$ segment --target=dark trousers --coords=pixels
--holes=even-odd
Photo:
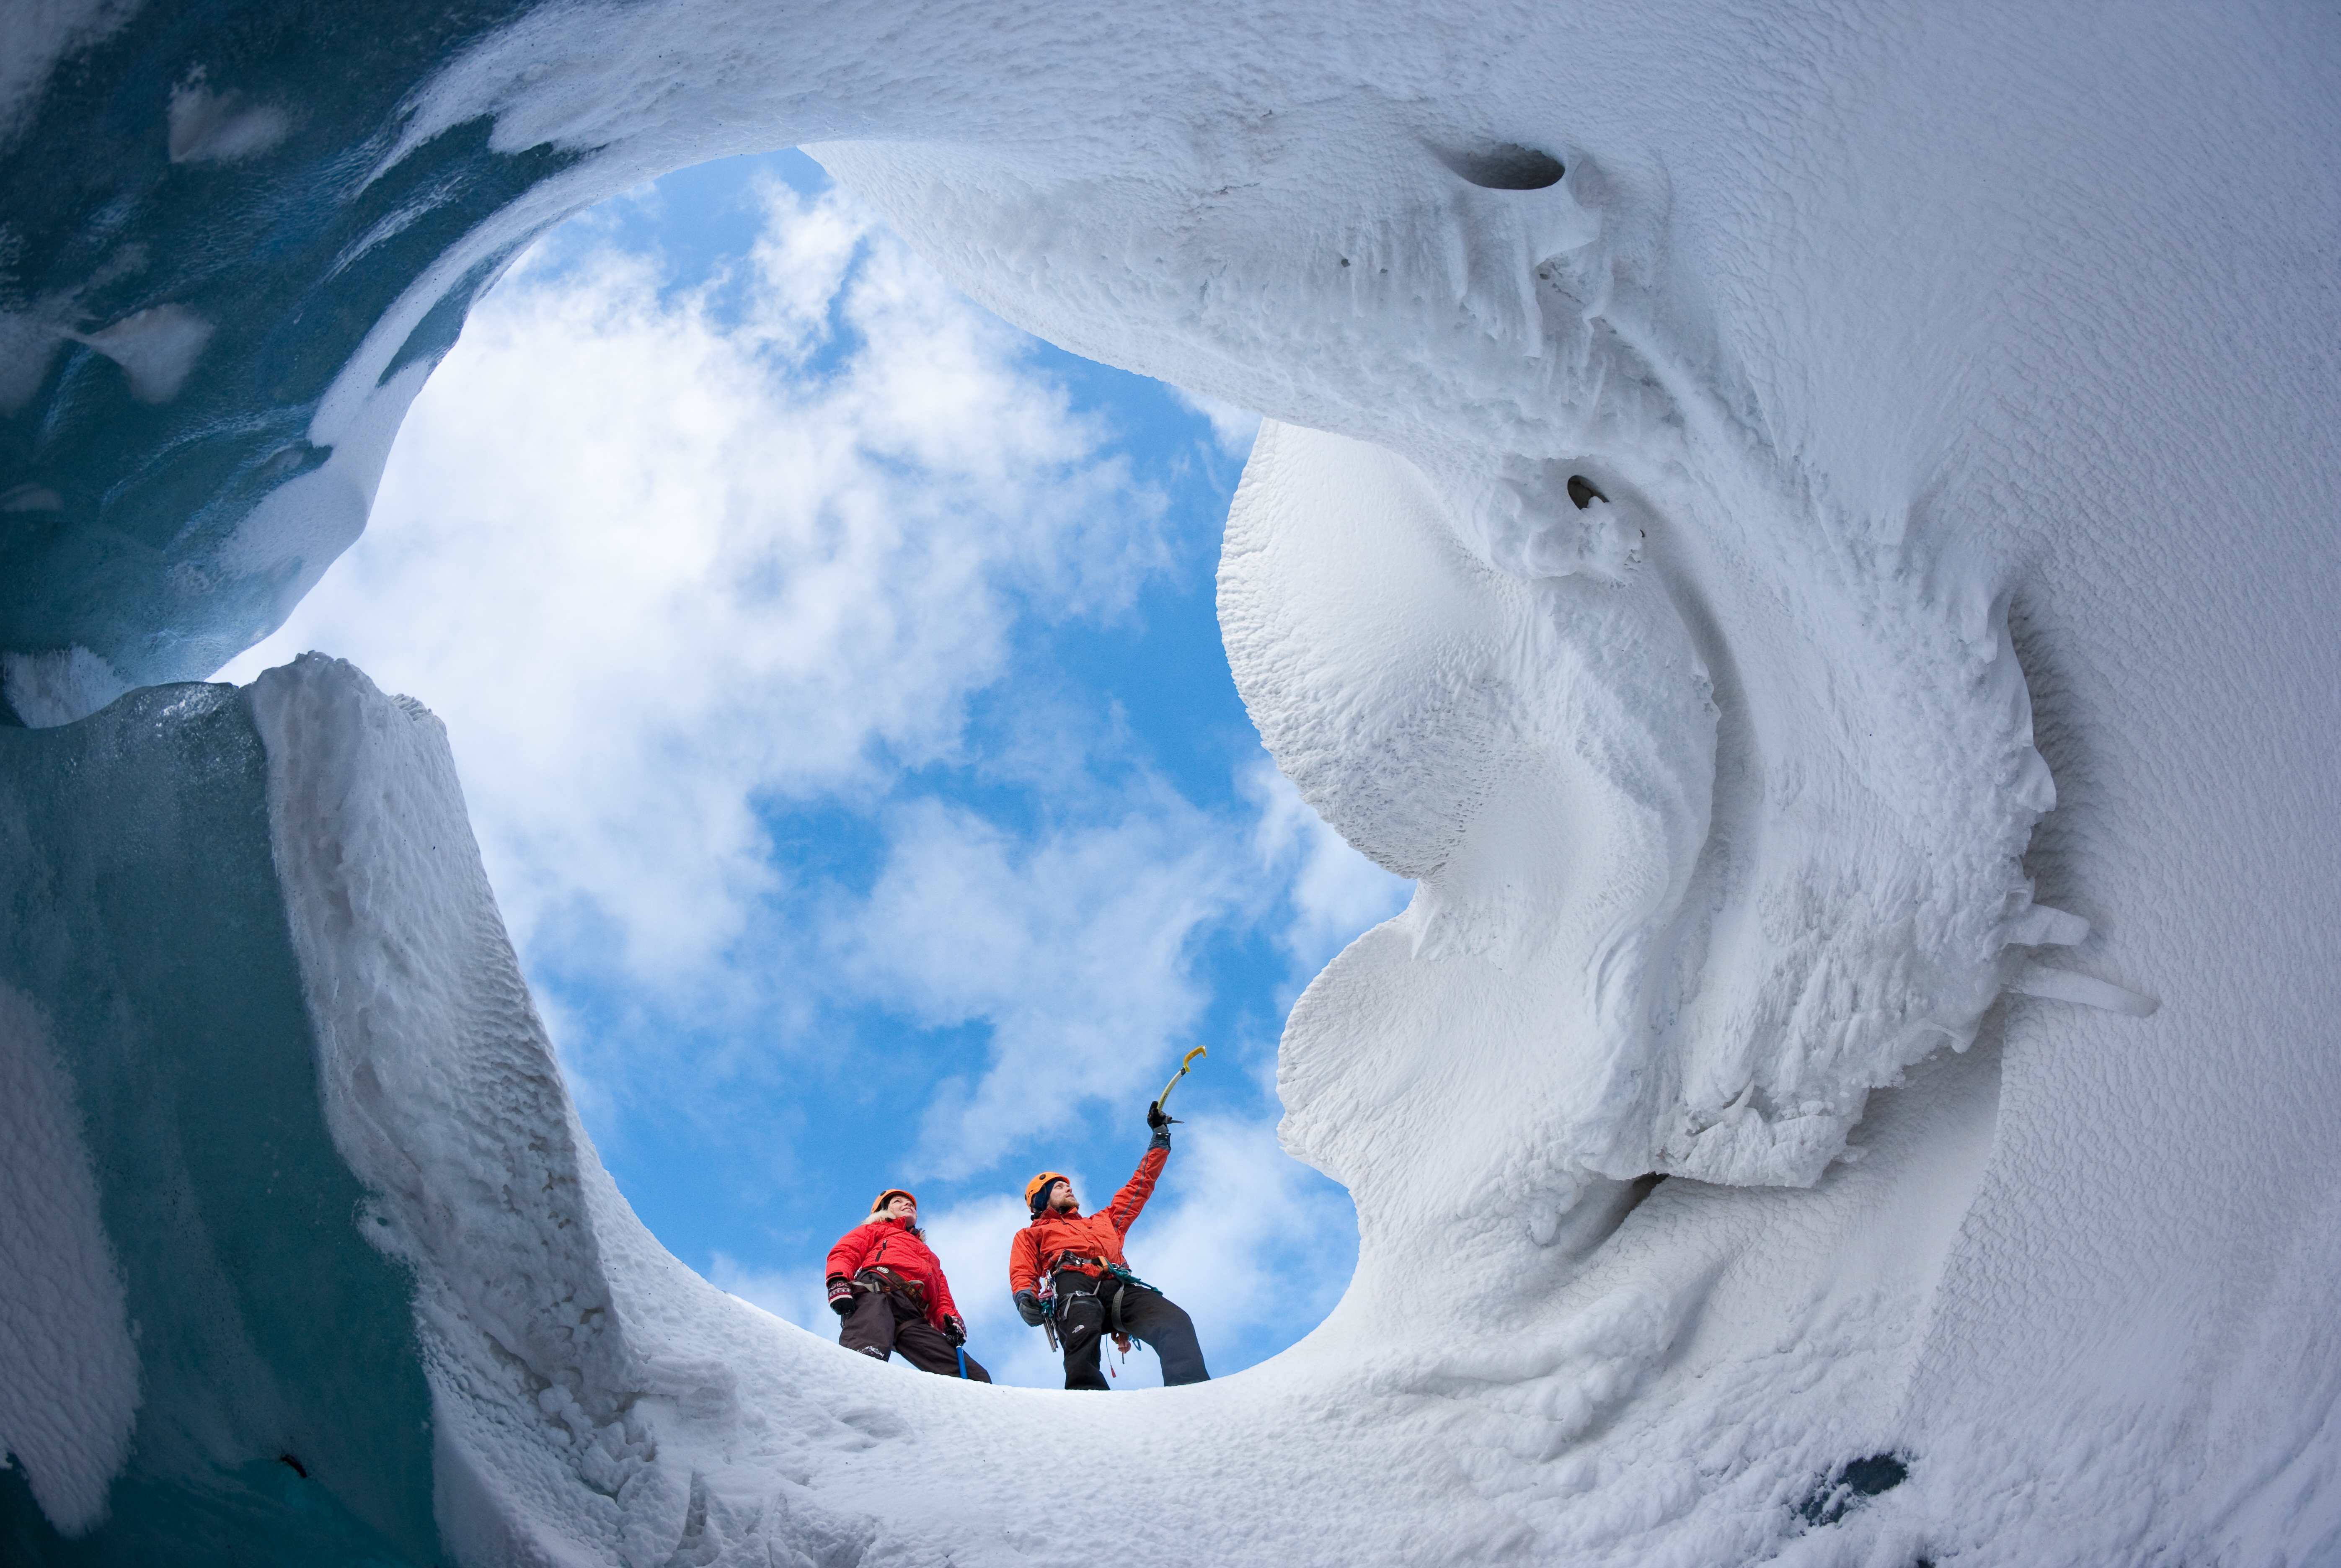
[[[1121,1331],[1156,1351],[1166,1387],[1208,1381],[1209,1374],[1192,1322],[1186,1312],[1157,1292],[1110,1276],[1098,1280],[1074,1271],[1061,1271],[1054,1276],[1056,1331],[1062,1347],[1068,1390],[1106,1390],[1109,1385],[1100,1364],[1104,1335]]]
[[[888,1291],[856,1292],[853,1311],[843,1319],[839,1342],[847,1348],[883,1358],[897,1352],[911,1365],[925,1372],[955,1376],[960,1375],[960,1355],[941,1333],[927,1321],[922,1311],[898,1293]],[[971,1356],[965,1363],[965,1376],[972,1381],[991,1382],[987,1371]]]

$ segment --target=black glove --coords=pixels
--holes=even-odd
[[[1029,1326],[1041,1326],[1045,1319],[1036,1293],[1029,1289],[1014,1292],[1012,1298],[1019,1315]]]
[[[827,1281],[829,1305],[841,1317],[849,1316],[853,1309],[853,1292],[850,1283],[844,1276],[830,1276]]]
[[[1175,1124],[1175,1119],[1168,1117],[1159,1101],[1150,1104],[1147,1118],[1152,1136],[1148,1148],[1168,1150],[1170,1146],[1170,1126]]]
[[[967,1335],[963,1322],[955,1315],[946,1315],[943,1321],[942,1332],[947,1343],[955,1347],[962,1345],[966,1343]]]

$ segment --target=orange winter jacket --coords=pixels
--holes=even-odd
[[[1037,1290],[1041,1276],[1067,1267],[1095,1276],[1103,1272],[1097,1259],[1127,1266],[1121,1241],[1147,1202],[1168,1160],[1168,1150],[1149,1149],[1131,1179],[1104,1211],[1082,1216],[1046,1209],[1016,1235],[1011,1246],[1010,1271],[1011,1291]]]

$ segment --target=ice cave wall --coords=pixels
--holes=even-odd
[[[328,23],[264,4],[25,11],[2,87],[0,696],[36,732],[7,731],[11,1086],[54,1185],[6,1237],[25,1280],[4,1388],[10,1528],[41,1555],[122,1561],[235,1530],[278,1550],[483,1561],[1051,1561],[1071,1523],[1018,1483],[1040,1455],[1113,1464],[1140,1560],[1405,1561],[2311,1562],[2336,1551],[2334,898],[2336,402],[2341,28],[2310,11],[1787,8],[1001,9],[894,4],[801,13],[670,0],[649,5],[343,9]],[[1343,1307],[1290,1356],[1227,1385],[1094,1408],[882,1380],[705,1289],[640,1233],[578,1133],[485,895],[431,721],[329,665],[283,673],[249,696],[125,687],[204,674],[270,628],[360,527],[395,422],[479,289],[543,225],[643,175],[722,153],[805,141],[975,294],[1060,342],[1266,411],[1220,581],[1231,662],[1279,761],[1351,839],[1422,883],[1415,908],[1337,959],[1296,1010],[1282,1058],[1288,1141],[1358,1195],[1364,1255]],[[1893,1454],[1906,1481],[1849,1513],[1828,1491],[1848,1460]],[[218,1148],[222,1116],[259,1116],[266,1173]],[[291,1257],[331,1257],[325,1304],[286,1295]],[[407,1418],[428,1388],[429,1482]]]
[[[63,1077],[62,1107],[11,1097],[6,1133],[13,1155],[45,1141],[24,1118],[64,1110],[45,1165],[91,1173],[100,1226],[40,1237],[45,1267],[16,1255],[5,1296],[11,1394],[46,1406],[5,1413],[14,1470],[0,1478],[0,1556],[39,1563],[56,1539],[45,1522],[77,1533],[109,1514],[108,1555],[114,1561],[429,1561],[433,1553],[430,1407],[404,1275],[359,1233],[366,1192],[335,1151],[320,1116],[316,1053],[270,849],[264,750],[243,700],[226,687],[160,687],[122,700],[100,718],[55,729],[0,729],[0,839],[8,898],[0,985],[11,1053]],[[45,1173],[12,1165],[8,1203],[22,1211],[38,1203]],[[96,1288],[70,1295],[55,1289],[60,1258],[73,1258]]]

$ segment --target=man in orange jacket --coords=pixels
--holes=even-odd
[[[905,1189],[887,1189],[873,1203],[870,1219],[841,1237],[830,1254],[826,1272],[830,1304],[843,1320],[839,1343],[882,1362],[898,1350],[911,1365],[929,1372],[990,1383],[989,1372],[960,1350],[967,1336],[938,1256],[926,1245],[917,1221],[917,1199]]]
[[[1051,1322],[1063,1354],[1067,1389],[1107,1390],[1100,1365],[1102,1338],[1108,1332],[1137,1339],[1157,1351],[1165,1386],[1208,1381],[1209,1375],[1192,1322],[1185,1311],[1129,1273],[1121,1245],[1168,1161],[1170,1122],[1156,1103],[1148,1113],[1152,1139],[1134,1175],[1104,1212],[1083,1216],[1069,1177],[1048,1170],[1034,1176],[1024,1192],[1032,1218],[1011,1244],[1010,1279],[1015,1305],[1028,1325]],[[1048,1310],[1041,1304],[1044,1287],[1051,1298]]]

